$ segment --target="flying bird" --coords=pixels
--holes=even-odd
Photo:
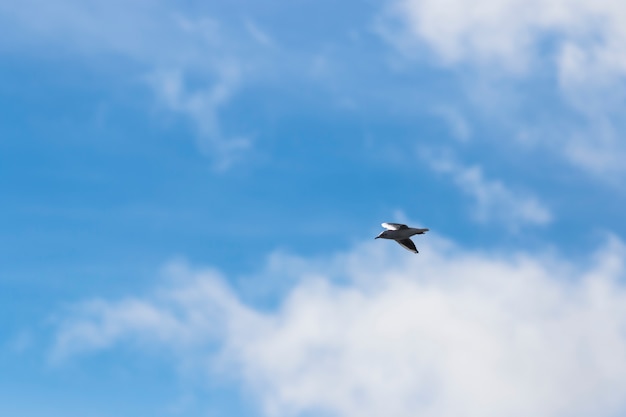
[[[410,238],[412,235],[423,234],[430,230],[427,228],[411,228],[404,224],[394,223],[382,223],[382,227],[386,229],[378,235],[375,239],[381,238],[394,240],[406,249],[414,253],[419,253],[414,243]]]

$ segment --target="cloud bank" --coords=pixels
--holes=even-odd
[[[75,355],[128,346],[141,352],[156,349],[172,350],[181,361],[194,361],[202,367],[209,359],[214,365],[205,369],[214,378],[224,372],[240,381],[244,389],[253,393],[265,416],[335,415],[343,417],[422,416],[608,416],[626,410],[626,294],[624,260],[626,247],[613,237],[588,260],[570,261],[554,254],[532,253],[496,254],[466,250],[433,234],[420,242],[421,255],[411,256],[393,245],[363,244],[346,253],[312,260],[277,254],[271,258],[266,271],[234,288],[215,270],[197,270],[180,264],[169,266],[167,282],[148,294],[117,300],[90,300],[76,306],[59,322],[53,353],[56,359],[71,360]],[[294,285],[280,297],[276,307],[262,307],[251,301],[244,302],[239,294],[246,285],[263,286],[264,277],[278,272],[292,277]]]

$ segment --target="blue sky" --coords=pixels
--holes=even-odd
[[[0,253],[0,414],[26,416],[233,416],[501,415],[623,415],[626,411],[626,288],[624,280],[626,178],[623,109],[626,44],[626,14],[617,0],[593,6],[569,1],[520,2],[512,0],[387,0],[356,2],[211,2],[62,0],[0,1],[0,171],[2,182]],[[383,221],[400,221],[431,228],[430,234],[416,238],[421,254],[413,256],[392,242],[373,241]]]

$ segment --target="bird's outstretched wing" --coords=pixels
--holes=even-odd
[[[414,253],[418,253],[418,251],[413,241],[412,240],[407,238],[408,239],[396,240],[397,244],[398,243],[403,247],[408,250]]]
[[[383,223],[381,224],[385,229],[392,230],[397,230],[406,229],[409,227],[408,226],[404,224],[394,223]]]

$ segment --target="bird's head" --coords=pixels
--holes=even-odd
[[[383,231],[379,234],[379,235],[375,237],[375,239],[382,238],[387,238],[388,234],[389,231],[387,230]]]

